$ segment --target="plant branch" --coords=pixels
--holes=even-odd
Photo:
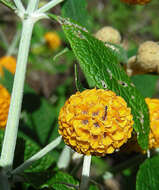
[[[13,161],[14,154],[17,136],[19,120],[21,111],[21,106],[22,102],[23,92],[25,77],[26,70],[30,44],[32,33],[33,26],[34,24],[32,20],[31,19],[27,19],[23,21],[23,25],[21,37],[18,54],[16,69],[16,71],[14,79],[13,89],[11,98],[11,102],[9,112],[7,124],[5,131],[5,134],[2,149],[1,155],[0,164],[6,171],[10,171],[12,169]]]
[[[35,12],[39,13],[45,13],[46,12],[58,4],[64,1],[65,0],[51,0],[50,2],[46,4]]]
[[[39,4],[39,0],[29,0],[29,3],[27,9],[27,13],[32,13],[37,9]]]
[[[17,174],[21,173],[33,163],[41,158],[56,147],[60,144],[61,140],[62,137],[60,136],[61,137],[57,137],[56,139],[46,146],[41,150],[37,153],[27,160],[21,165],[17,168],[12,171],[12,174]]]
[[[23,12],[25,12],[25,9],[21,1],[22,0],[14,0],[15,6],[16,4],[17,9]]]
[[[89,156],[84,156],[83,166],[82,171],[82,177],[80,186],[80,190],[87,190],[88,189],[89,177],[90,173],[91,159],[91,155]]]

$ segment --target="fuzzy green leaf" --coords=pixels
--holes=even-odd
[[[148,107],[145,102],[144,98],[138,91],[125,72],[120,66],[118,62],[118,59],[116,55],[110,48],[105,46],[104,43],[96,39],[88,33],[86,29],[79,25],[75,22],[69,19],[54,16],[50,14],[49,16],[57,20],[61,24],[68,39],[70,43],[74,53],[78,60],[81,67],[90,86],[91,87],[96,87],[114,91],[118,95],[122,96],[125,100],[131,109],[133,115],[134,123],[133,127],[137,133],[138,142],[140,146],[144,149],[148,148],[149,121]]]
[[[136,189],[137,190],[158,190],[159,188],[159,156],[156,156],[150,159],[148,159],[141,165],[137,174]]]
[[[56,190],[68,190],[72,189],[73,190],[77,189],[78,183],[78,181],[76,180],[70,175],[66,173],[62,172],[57,172],[57,174],[51,179],[50,180],[48,184],[49,184]]]

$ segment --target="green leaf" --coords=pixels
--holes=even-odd
[[[39,172],[25,172],[23,175],[25,183],[30,185],[34,187],[35,188],[39,188],[37,189],[44,187],[49,187],[49,185],[47,183],[50,178],[54,175],[54,171],[46,170],[47,171]]]
[[[158,190],[159,188],[159,156],[156,156],[150,159],[148,159],[141,165],[137,174],[136,189],[137,190]]]
[[[90,21],[90,16],[89,16],[86,8],[87,6],[86,0],[65,0],[62,7],[62,16],[71,18],[72,19],[73,19],[78,22],[82,25],[89,28],[90,24],[91,24]]]
[[[0,0],[0,3],[4,4],[4,5],[13,10],[17,9],[16,8],[13,2],[9,0]]]
[[[69,189],[75,190],[78,185],[78,181],[76,180],[70,175],[66,173],[62,172],[57,172],[57,173],[51,180],[50,178],[49,184],[56,190],[71,190]]]
[[[134,75],[136,76],[132,76],[131,78],[136,87],[141,93],[144,97],[153,97],[153,96],[155,93],[156,89],[156,85],[157,81],[159,78],[158,76],[152,75]]]
[[[50,134],[52,131],[54,126],[52,126],[55,119],[55,108],[45,99],[40,97],[35,94],[31,93],[25,93],[23,103],[23,110],[26,110],[27,112],[28,117],[27,118],[26,123],[29,127],[29,128],[35,132],[38,139],[38,142],[42,145],[46,145],[50,140]]]
[[[13,85],[14,75],[8,70],[4,67],[3,68],[3,73],[4,73],[2,77],[0,77],[0,84],[2,84],[9,92],[11,95]]]
[[[133,115],[134,123],[133,127],[137,133],[138,141],[139,145],[144,149],[148,148],[149,121],[148,108],[145,102],[144,97],[140,94],[124,71],[120,66],[117,60],[117,56],[113,53],[111,49],[107,47],[105,47],[104,43],[96,39],[87,32],[87,30],[73,21],[50,14],[49,16],[57,20],[63,27],[65,33],[70,43],[74,53],[77,58],[82,69],[88,82],[91,87],[96,87],[114,91],[118,95],[122,96],[125,100],[131,109]]]

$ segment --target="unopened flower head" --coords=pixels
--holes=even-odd
[[[10,95],[6,89],[1,85],[0,86],[0,128],[5,128],[8,116],[9,107],[10,103]]]
[[[149,109],[150,119],[150,125],[149,142],[149,147],[150,149],[155,148],[159,148],[159,99],[154,99],[146,98],[145,100],[147,104]]]
[[[131,4],[138,4],[143,5],[150,2],[152,0],[121,0],[124,2]]]
[[[44,37],[46,42],[48,45],[50,49],[55,50],[60,47],[61,44],[61,40],[59,36],[56,32],[47,32]]]
[[[119,32],[119,31],[114,28],[109,26],[106,26],[97,31],[97,33],[95,35],[96,38],[104,42],[108,42],[116,44],[120,44],[121,42],[121,36]]]
[[[147,71],[147,73],[151,72],[155,72],[159,73],[159,44],[156,42],[151,41],[147,41],[143,43],[139,46],[139,47],[137,55],[137,61],[138,67],[139,69],[144,71],[146,73]]]
[[[78,92],[70,97],[62,108],[59,115],[59,132],[63,137],[66,144],[70,146],[76,151],[83,154],[88,155],[97,155],[101,156],[112,153],[123,145],[131,137],[133,121],[133,117],[131,114],[131,109],[127,107],[127,104],[122,97],[118,96],[112,91],[106,91],[102,89],[94,89],[90,90],[86,90],[82,92]]]
[[[14,57],[10,56],[4,56],[0,58],[0,76],[3,76],[3,67],[4,67],[12,73],[14,74],[16,69],[16,59]]]

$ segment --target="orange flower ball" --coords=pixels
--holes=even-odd
[[[4,56],[0,58],[0,76],[3,76],[3,67],[4,67],[12,73],[14,74],[16,69],[16,59],[14,57],[10,56]]]
[[[143,5],[150,2],[152,0],[121,0],[124,2],[131,4],[138,4]]]
[[[8,114],[10,103],[10,95],[6,89],[1,85],[0,86],[0,128],[5,128],[7,122]]]
[[[61,39],[59,37],[57,33],[53,32],[47,32],[44,37],[46,42],[48,45],[50,49],[54,50],[60,47],[61,43]]]
[[[159,148],[159,99],[154,99],[146,98],[145,100],[147,104],[149,109],[150,119],[150,126],[149,141],[149,146],[150,150],[152,148]]]
[[[90,90],[86,90],[82,92],[78,92],[70,97],[62,108],[59,115],[59,132],[62,136],[66,144],[70,146],[79,153],[87,155],[94,155],[103,156],[106,154],[110,154],[121,147],[131,137],[133,121],[133,117],[131,114],[131,109],[127,107],[127,103],[125,101],[122,97],[116,95],[114,92],[101,89],[94,89]]]

